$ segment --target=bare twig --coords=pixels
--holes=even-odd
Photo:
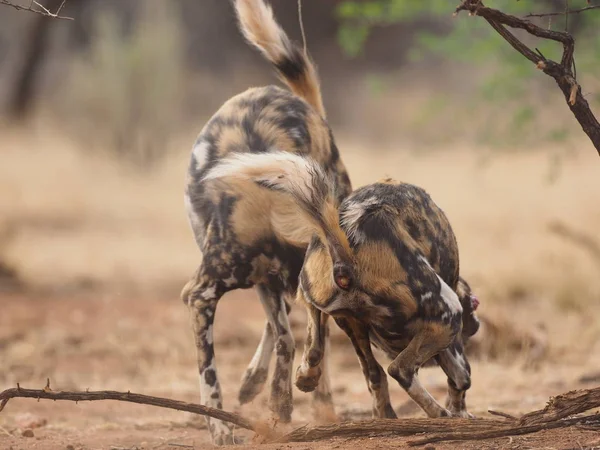
[[[507,413],[499,411],[496,411],[488,409],[488,413],[492,415],[503,417],[507,419],[514,420],[518,420],[516,417]]]
[[[545,13],[531,13],[524,16],[524,18],[541,17],[547,17],[560,16],[570,14],[575,14],[583,12],[594,9],[600,8],[600,5],[594,5],[586,7],[580,9],[572,10],[567,10],[559,12]]]
[[[555,80],[562,92],[572,112],[584,131],[588,136],[600,155],[600,124],[592,112],[586,99],[581,94],[581,88],[576,80],[574,70],[574,38],[568,33],[541,28],[529,21],[506,14],[496,9],[485,7],[482,0],[463,0],[455,10],[455,15],[462,11],[467,11],[472,15],[476,15],[482,17],[516,50],[532,62],[541,70]],[[560,63],[555,62],[532,50],[508,30],[506,26],[525,30],[530,34],[539,38],[547,39],[563,43],[563,54]]]
[[[189,412],[210,417],[231,423],[245,429],[254,430],[255,428],[254,424],[250,421],[237,414],[202,405],[169,399],[128,392],[106,391],[51,391],[48,380],[47,386],[43,390],[35,389],[29,389],[23,388],[17,385],[17,388],[8,389],[0,393],[0,410],[1,412],[11,398],[28,398],[56,400],[81,401],[114,400],[155,406]]]
[[[61,16],[60,14],[67,0],[63,0],[59,8],[54,13],[38,2],[34,0],[32,0],[28,6],[24,6],[17,4],[13,3],[8,0],[0,0],[0,5],[8,6],[20,11],[25,11],[35,13],[47,17],[57,19],[69,20],[73,20],[73,17]]]
[[[303,20],[302,13],[302,0],[298,0],[298,17],[301,34],[303,43],[303,50],[305,57],[307,54],[307,44],[306,37]]]

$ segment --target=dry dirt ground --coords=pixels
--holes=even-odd
[[[0,261],[17,272],[18,280],[0,276],[0,292],[0,391],[17,385],[42,389],[48,376],[54,389],[126,390],[194,402],[200,400],[195,355],[186,309],[177,295],[199,259],[185,218],[182,195],[187,152],[181,150],[150,176],[131,172],[81,150],[47,130],[24,133],[3,132],[0,147]],[[488,320],[472,350],[473,384],[467,399],[471,413],[487,418],[489,408],[517,415],[544,407],[548,397],[574,389],[600,385],[600,262],[586,242],[551,231],[557,219],[570,230],[597,241],[600,227],[598,158],[588,142],[577,149],[547,149],[493,157],[487,149],[450,149],[422,155],[385,148],[374,154],[370,148],[340,139],[340,146],[355,187],[388,175],[424,186],[449,216],[461,248],[461,270],[481,299],[480,314]],[[172,449],[212,447],[203,420],[186,413],[115,402],[71,403],[14,399],[0,414],[0,449]],[[264,394],[241,409],[236,400],[240,379],[258,343],[265,316],[252,291],[228,294],[219,305],[215,327],[216,353],[226,409],[269,420]],[[345,337],[334,331],[332,373],[336,411],[340,418],[369,418],[370,398],[356,358]],[[574,449],[600,447],[599,433],[570,429],[496,440],[435,444],[435,448]],[[341,449],[403,447],[408,438],[363,439],[301,444],[269,445],[248,444],[240,448]],[[439,368],[424,368],[420,378],[436,398],[444,400],[446,379]],[[424,417],[398,385],[390,383],[393,402],[401,417]],[[295,389],[293,427],[312,421],[308,396]],[[304,323],[303,311],[292,311],[299,356]],[[187,136],[180,148],[187,149],[194,138]],[[34,437],[21,436],[31,426]],[[562,155],[558,165],[549,155]]]
[[[156,298],[113,294],[72,296],[15,295],[2,296],[2,314],[0,318],[1,387],[13,387],[17,381],[24,387],[41,388],[49,376],[55,389],[124,390],[197,402],[195,355],[184,306],[177,298]],[[13,399],[0,415],[0,449],[141,449],[210,448],[211,444],[202,419],[189,414],[146,406],[107,401],[86,403],[59,402]],[[503,361],[474,361],[473,366],[474,383],[468,398],[471,412],[485,418],[488,408],[519,414],[543,407],[548,396],[576,388],[592,387],[600,383],[597,356],[577,367],[547,361],[539,368],[524,368],[522,364]],[[215,330],[218,361],[225,397],[225,408],[256,418],[269,418],[263,394],[253,404],[238,408],[235,390],[258,341],[264,316],[254,295],[247,292],[225,297],[220,305]],[[356,360],[344,337],[335,332],[334,336],[333,383],[337,414],[345,418],[368,418],[370,400]],[[559,449],[600,447],[600,434],[589,431],[571,429],[544,432],[526,436],[483,441],[436,444],[434,448],[536,448]],[[366,438],[358,440],[335,439],[318,443],[274,445],[248,445],[244,448],[275,448],[316,449],[402,447],[408,438]],[[439,400],[444,399],[445,379],[438,367],[421,370],[423,382]],[[397,386],[392,386],[393,403],[402,417],[419,417],[423,415]],[[294,427],[312,421],[307,395],[295,390]],[[304,315],[297,309],[294,318],[296,337],[300,340]],[[23,437],[23,430],[33,426],[33,437]],[[238,435],[249,437],[241,429]]]

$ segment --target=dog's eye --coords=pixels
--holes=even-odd
[[[335,277],[335,282],[338,287],[344,290],[348,290],[351,284],[351,279],[347,276],[343,275],[339,275]]]

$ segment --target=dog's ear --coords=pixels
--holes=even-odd
[[[470,285],[463,278],[459,276],[456,292],[458,296],[464,311],[466,310],[470,311],[472,310],[471,297],[472,293]]]
[[[473,294],[470,285],[460,276],[457,286],[457,294],[463,309],[463,329],[462,334],[465,341],[479,330],[480,326],[480,322],[475,313],[476,310],[480,303],[479,299]]]

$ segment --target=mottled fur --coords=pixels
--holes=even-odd
[[[470,385],[470,367],[463,350],[463,340],[476,332],[478,323],[472,309],[470,287],[459,275],[459,257],[456,239],[446,216],[422,188],[388,179],[357,189],[338,206],[329,179],[311,159],[287,154],[288,163],[295,171],[277,170],[267,160],[251,162],[252,158],[230,155],[213,174],[225,183],[251,185],[251,181],[269,191],[287,192],[297,205],[296,226],[313,231],[300,276],[298,300],[306,306],[309,318],[308,333],[302,363],[297,372],[296,385],[303,391],[314,391],[320,378],[324,341],[323,329],[327,316],[331,316],[350,338],[358,356],[373,399],[375,417],[396,417],[389,399],[386,375],[372,354],[371,343],[385,352],[393,361],[387,370],[430,417],[451,416],[469,417],[465,403],[465,394]],[[445,408],[439,405],[419,382],[417,369],[433,358],[448,376],[448,400]],[[270,157],[275,161],[279,156],[275,154]]]
[[[267,190],[254,183],[235,182],[227,183],[206,176],[230,154],[252,154],[258,156],[275,152],[310,156],[322,171],[337,184],[337,198],[341,199],[351,192],[350,183],[330,129],[325,120],[319,84],[313,64],[307,55],[290,41],[275,21],[271,9],[261,0],[236,0],[235,5],[241,29],[249,42],[260,50],[273,65],[292,92],[273,86],[250,89],[228,100],[205,125],[193,147],[187,178],[185,201],[191,227],[202,255],[201,263],[195,274],[182,291],[182,298],[190,310],[197,351],[202,404],[222,408],[222,399],[215,361],[213,342],[213,324],[217,303],[223,294],[233,289],[256,287],[268,319],[260,344],[243,378],[239,398],[241,403],[249,402],[261,391],[265,383],[272,352],[276,353],[276,364],[271,387],[270,406],[281,421],[289,422],[292,410],[292,381],[291,374],[294,352],[294,343],[287,317],[290,307],[285,298],[293,298],[297,290],[299,274],[307,247],[307,238],[300,230],[285,239],[276,230],[293,229],[289,222],[294,203],[287,194]],[[223,422],[209,418],[208,425],[215,444],[233,443],[231,429]],[[332,409],[328,380],[323,379],[313,398],[319,410]],[[272,217],[279,218],[274,228]]]

